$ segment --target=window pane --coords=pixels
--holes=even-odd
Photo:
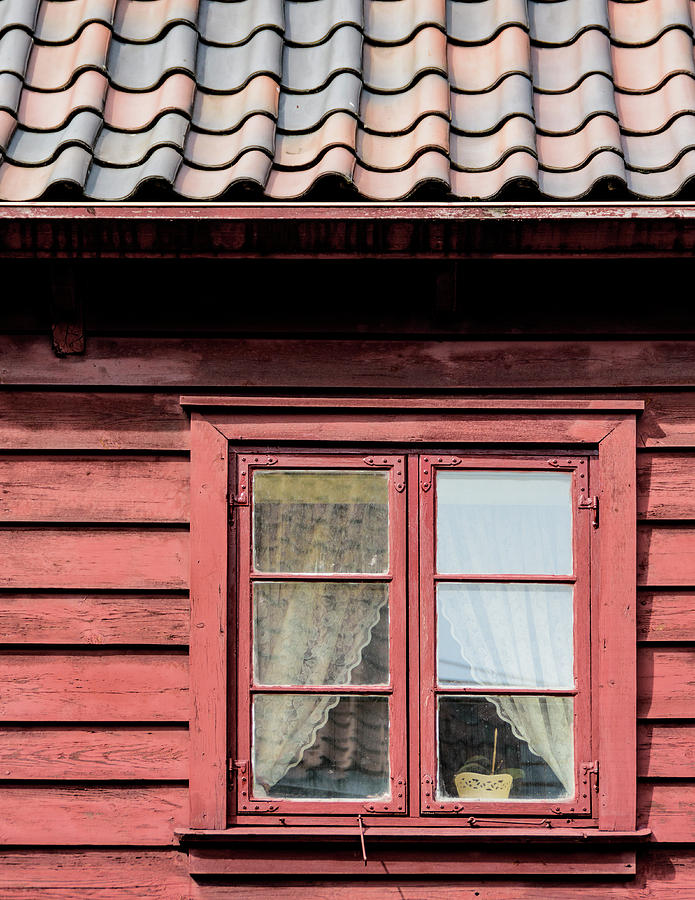
[[[463,798],[473,801],[542,800],[567,798],[574,795],[573,698],[567,697],[527,696],[498,696],[480,697],[441,697],[438,709],[438,756],[439,762],[438,799]]]
[[[388,584],[375,583],[284,582],[256,582],[253,589],[254,607],[254,677],[257,684],[278,685],[387,684],[389,679]]]
[[[385,798],[390,794],[388,700],[384,697],[294,694],[257,695],[253,703],[254,730],[253,762],[254,796],[302,799],[364,799]]]
[[[551,688],[573,688],[573,589],[571,585],[555,584],[497,584],[441,583],[437,589],[437,614],[438,626],[437,661],[438,679],[440,683],[474,686],[481,685]]]
[[[437,476],[437,569],[439,573],[570,575],[572,571],[572,520],[570,496],[571,474],[567,472],[510,471],[438,471]]]
[[[384,472],[321,470],[260,470],[253,474],[253,558],[255,571],[318,574],[338,573],[375,574],[389,572],[388,517],[388,474]]]

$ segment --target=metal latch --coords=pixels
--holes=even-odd
[[[588,497],[582,495],[579,499],[578,504],[578,508],[581,509],[593,510],[593,521],[592,523],[594,528],[599,528],[599,500],[598,496]]]

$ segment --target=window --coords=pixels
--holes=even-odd
[[[221,399],[190,404],[215,406],[192,416],[192,718],[191,827],[187,841],[201,828],[218,839],[336,837],[393,840],[459,839],[600,840],[635,838],[635,461],[635,403],[400,401],[323,400]],[[617,853],[615,872],[635,864]]]

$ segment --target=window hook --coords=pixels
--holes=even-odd
[[[362,816],[358,814],[357,819],[358,823],[360,832],[360,838],[363,861],[365,868],[367,865],[367,858],[364,835],[364,828]]]

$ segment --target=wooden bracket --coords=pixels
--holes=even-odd
[[[74,269],[72,265],[63,263],[53,263],[51,270],[51,323],[52,345],[55,354],[59,357],[85,353],[85,344],[84,314],[81,295],[77,289]]]

